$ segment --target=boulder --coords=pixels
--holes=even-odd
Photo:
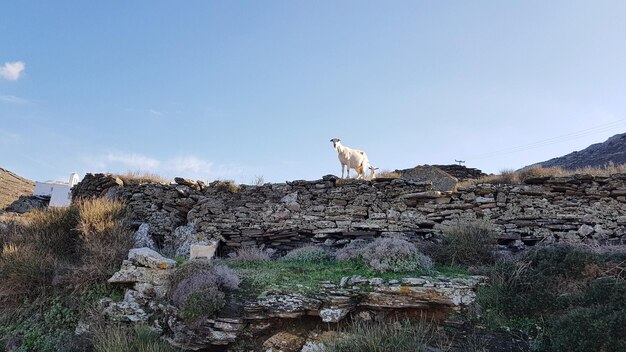
[[[141,266],[157,269],[170,269],[176,267],[176,263],[173,259],[166,258],[157,252],[147,247],[140,248],[134,248],[129,251],[128,258],[130,261]]]

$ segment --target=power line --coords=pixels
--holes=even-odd
[[[571,140],[603,132],[609,131],[626,124],[626,118],[608,123],[566,134],[517,146],[502,149],[476,155],[466,158],[470,160],[476,160],[494,157],[506,153],[512,153],[524,151]]]

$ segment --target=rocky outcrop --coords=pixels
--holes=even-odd
[[[18,213],[22,214],[33,210],[40,209],[47,207],[50,201],[50,196],[39,196],[30,195],[26,196],[21,196],[7,207],[6,211]]]
[[[449,312],[458,311],[474,302],[476,287],[484,282],[484,278],[479,276],[453,278],[424,276],[397,280],[385,280],[381,278],[365,279],[358,277],[347,277],[339,283],[324,282],[319,291],[304,293],[269,292],[243,302],[243,314],[239,316],[220,316],[187,322],[179,318],[174,307],[168,307],[167,325],[172,333],[167,339],[174,345],[185,350],[199,350],[233,343],[245,334],[248,338],[264,334],[266,330],[281,325],[280,320],[293,321],[307,317],[317,317],[319,323],[337,323],[350,315],[370,319],[383,319],[388,316],[395,317],[399,314],[419,316],[425,312],[433,317],[444,318]],[[266,342],[266,349],[283,350],[289,346],[297,346],[298,352],[304,344],[305,340],[299,336],[296,343],[290,338],[275,335]]]
[[[435,167],[458,179],[460,181],[464,181],[474,179],[479,179],[488,175],[484,173],[479,169],[475,168],[469,168],[462,165],[452,164],[450,165],[432,165]]]
[[[339,283],[324,282],[320,291],[309,294],[295,293],[291,294],[279,293],[267,293],[257,299],[247,303],[244,307],[244,320],[262,320],[272,318],[296,318],[304,316],[319,316],[323,322],[338,322],[349,314],[366,310],[381,311],[392,309],[411,309],[435,312],[442,314],[457,310],[474,302],[475,298],[475,290],[478,285],[485,281],[485,277],[477,276],[451,278],[439,276],[435,277],[426,276],[387,280],[380,278],[372,278],[368,279],[356,276],[343,278]]]
[[[626,164],[626,133],[612,136],[604,142],[591,145],[583,150],[573,152],[566,155],[535,164],[545,167],[560,167],[564,169],[573,170],[580,169],[586,167],[603,167],[610,164],[619,165]]]
[[[422,166],[417,166],[410,169],[398,170],[394,171],[399,174],[401,178],[421,182],[428,182],[432,184],[434,190],[447,192],[454,191],[459,180],[446,172],[435,166],[424,165]]]

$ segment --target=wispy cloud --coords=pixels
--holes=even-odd
[[[149,109],[148,112],[153,115],[158,116],[162,116],[163,114],[163,112],[157,110],[151,109]]]
[[[5,62],[4,66],[0,67],[0,77],[9,80],[15,81],[19,79],[21,75],[25,68],[25,63],[21,61],[14,62]]]
[[[26,99],[22,98],[12,95],[0,95],[0,101],[2,102],[18,104],[24,104],[30,102]]]
[[[204,180],[227,179],[234,179],[240,181],[248,181],[253,173],[248,172],[245,167],[234,165],[215,164],[214,162],[200,158],[194,155],[185,155],[161,160],[136,153],[129,153],[112,152],[96,157],[86,157],[82,159],[84,165],[88,168],[87,172],[104,172],[123,173],[129,171],[149,172],[172,178],[176,176],[180,176],[188,178]]]
[[[0,130],[0,144],[3,145],[7,145],[17,143],[22,138],[19,134],[3,131]]]
[[[158,160],[134,153],[130,154],[120,153],[109,153],[106,158],[106,161],[114,163],[119,163],[131,168],[136,169],[150,171],[154,171],[158,168],[161,163]]]

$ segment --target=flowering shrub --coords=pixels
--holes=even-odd
[[[223,264],[215,264],[209,261],[197,260],[193,260],[184,264],[175,271],[170,278],[170,296],[174,304],[181,309],[181,314],[184,319],[193,319],[205,316],[210,316],[219,311],[225,304],[225,295],[223,290],[236,289],[240,283],[240,279],[238,275],[234,270]]]
[[[319,247],[313,246],[308,246],[304,247],[298,248],[287,253],[282,259],[286,261],[296,261],[312,263],[317,263],[329,260],[329,256],[327,252],[323,249]]]
[[[336,259],[341,261],[346,260],[356,259],[361,257],[365,248],[368,244],[368,242],[364,240],[360,239],[353,240],[342,248],[336,251],[335,255]]]
[[[242,247],[237,250],[235,254],[232,258],[233,261],[240,262],[247,262],[266,261],[271,259],[269,253],[257,247]]]
[[[361,256],[364,262],[373,269],[380,272],[405,272],[414,271],[422,269],[431,269],[433,265],[431,258],[421,253],[414,244],[406,240],[399,238],[379,238],[363,248]]]

